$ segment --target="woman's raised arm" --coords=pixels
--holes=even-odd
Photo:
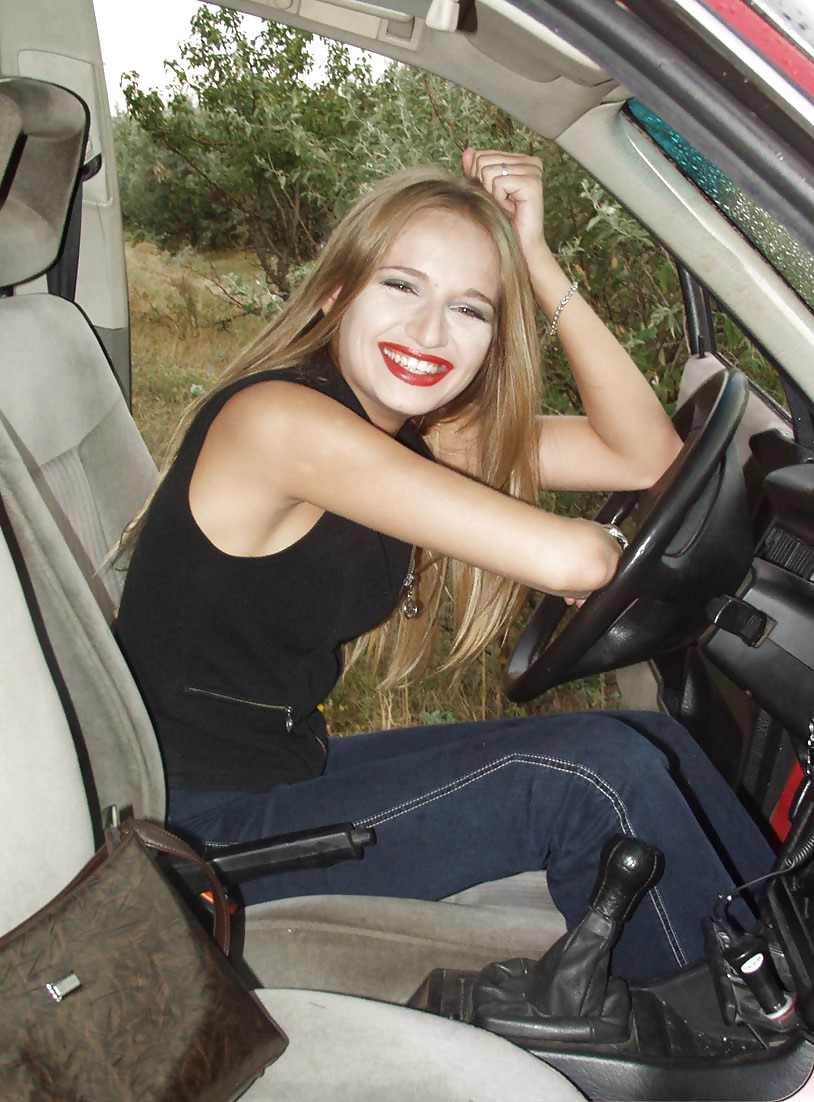
[[[541,162],[536,158],[493,151],[466,150],[463,155],[464,173],[475,178],[496,198],[511,219],[526,261],[537,301],[550,320],[556,318],[556,334],[566,355],[584,406],[585,416],[545,416],[540,418],[540,482],[543,487],[555,489],[597,490],[636,489],[652,485],[674,459],[682,445],[652,388],[620,343],[574,287],[550,249],[543,233],[544,211]]]

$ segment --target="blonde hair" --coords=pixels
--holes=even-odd
[[[472,383],[454,402],[416,424],[420,434],[431,437],[438,423],[452,417],[475,432],[476,456],[469,474],[498,490],[530,502],[536,499],[537,483],[535,415],[540,405],[541,372],[534,300],[528,274],[511,225],[497,203],[477,184],[432,166],[403,171],[372,186],[336,227],[309,272],[281,311],[220,378],[217,389],[255,372],[297,366],[332,344],[348,306],[366,284],[408,222],[420,212],[442,210],[462,215],[485,230],[495,245],[500,268],[499,293],[493,338],[484,363]],[[423,614],[409,621],[397,610],[385,623],[351,647],[351,660],[367,648],[378,662],[386,657],[385,687],[406,679],[431,656],[438,628],[438,610],[445,591],[452,597],[453,642],[446,666],[456,665],[479,651],[509,623],[523,595],[515,583],[473,567],[418,552],[418,585]],[[183,418],[166,469],[188,423],[206,396]],[[330,312],[323,313],[321,305],[339,288]],[[130,528],[137,531],[146,508]]]

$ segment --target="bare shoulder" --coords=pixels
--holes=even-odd
[[[361,419],[334,400],[306,386],[284,380],[264,380],[245,387],[230,396],[212,422],[197,461],[190,484],[189,503],[197,523],[211,541],[223,551],[237,555],[260,555],[277,551],[298,539],[317,519],[323,507],[315,504],[313,490],[330,475],[332,464],[323,460],[326,436],[352,436]]]
[[[308,386],[285,380],[264,380],[241,389],[229,398],[212,423],[200,456],[196,473],[199,483],[205,473],[234,482],[238,480],[283,497],[298,498],[314,479],[324,478],[343,468],[351,457],[360,458],[394,443],[386,435],[340,402]]]
[[[271,442],[282,434],[300,437],[312,427],[317,430],[320,422],[333,416],[339,411],[348,412],[338,402],[306,385],[284,380],[267,379],[241,388],[226,402],[212,424],[227,433],[236,433],[243,439],[257,437],[260,441]]]
[[[325,450],[339,435],[357,440],[371,430],[371,425],[337,400],[306,385],[284,380],[264,380],[238,390],[225,404],[214,420],[207,436],[204,452],[226,454],[245,463],[258,464],[258,474],[266,463],[272,463],[279,474],[283,466]]]

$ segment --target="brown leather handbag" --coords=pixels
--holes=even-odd
[[[0,939],[0,1098],[12,1102],[225,1102],[239,1097],[286,1046],[287,1040],[228,962],[229,912],[223,889],[211,869],[182,841],[144,821],[128,820],[107,832],[107,842],[62,892],[28,920]],[[215,915],[214,937],[209,935],[162,872],[148,850],[161,850],[201,865],[209,880]]]

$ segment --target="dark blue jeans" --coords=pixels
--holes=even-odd
[[[278,874],[245,885],[246,903],[321,892],[439,899],[474,884],[528,870],[546,868],[551,895],[570,927],[584,915],[596,876],[598,855],[606,838],[620,831],[640,837],[665,853],[665,874],[636,910],[613,954],[613,972],[631,979],[664,974],[703,955],[700,921],[721,893],[768,870],[772,850],[727,785],[685,730],[668,717],[652,712],[587,712],[540,717],[412,728],[331,739],[328,765],[320,778],[263,792],[171,792],[169,816],[172,828],[202,841],[231,842],[345,821],[375,828],[378,843],[366,850],[363,860]]]

